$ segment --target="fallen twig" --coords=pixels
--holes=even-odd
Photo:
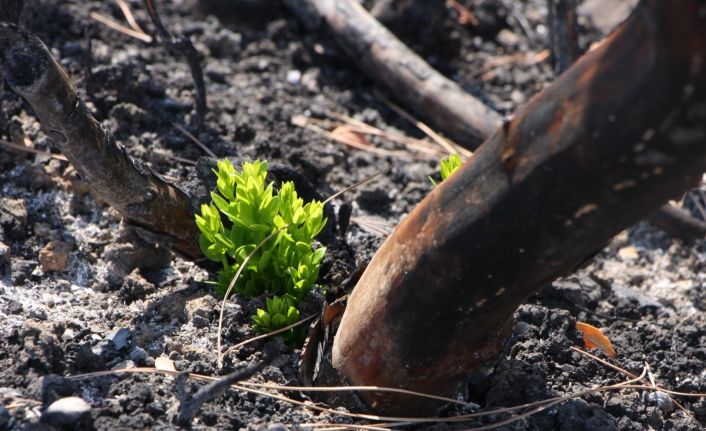
[[[578,25],[576,9],[577,5],[575,0],[549,0],[548,5],[548,18],[550,42],[555,74],[559,75],[565,71],[580,55],[578,43]]]
[[[159,39],[164,45],[168,52],[175,56],[185,58],[190,69],[194,85],[197,123],[201,125],[205,117],[207,109],[207,99],[205,86],[201,64],[201,54],[196,50],[188,37],[184,36],[176,37],[169,32],[163,24],[155,7],[153,0],[144,0],[145,5],[156,30]]]

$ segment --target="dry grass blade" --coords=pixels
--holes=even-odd
[[[381,99],[389,108],[413,124],[441,147],[449,154],[458,154],[465,158],[468,158],[472,156],[472,152],[459,146],[443,137],[437,133],[427,125],[415,118],[409,113],[377,92],[377,97]]]
[[[277,330],[256,336],[241,342],[237,344],[230,347],[223,352],[223,357],[236,350],[239,348],[256,341],[268,338],[275,335],[288,331],[288,330],[301,325],[311,320],[318,315],[311,315],[292,324],[286,326]]]
[[[612,385],[595,387],[577,393],[511,407],[502,408],[452,417],[442,418],[422,417],[418,418],[402,417],[389,417],[335,410],[310,403],[295,400],[278,394],[274,394],[250,387],[252,383],[233,384],[231,387],[247,392],[269,397],[314,410],[339,416],[372,421],[383,421],[387,422],[368,425],[374,427],[389,427],[425,423],[462,422],[477,418],[504,413],[512,413],[530,408],[531,410],[502,421],[480,427],[470,428],[466,431],[475,431],[492,429],[512,423],[530,416],[567,400],[582,397],[593,393],[629,389],[655,390],[656,388],[650,385],[638,385],[634,383],[645,378],[648,368],[644,368],[642,374],[624,382]],[[67,377],[72,380],[79,380],[103,376],[136,373],[146,373],[176,376],[180,373],[173,371],[158,370],[154,368],[130,368],[82,374]],[[342,387],[324,389],[345,391],[354,390],[369,390],[376,391],[387,390],[394,391],[399,389],[391,388],[367,387]],[[206,382],[212,382],[220,380],[219,378],[190,373],[188,377],[194,380]],[[271,384],[270,389],[287,390],[296,390],[292,387],[277,387]],[[680,395],[696,397],[705,396],[706,394],[687,394],[675,393]],[[316,388],[305,388],[309,390],[319,390]]]
[[[381,220],[376,219],[371,217],[359,216],[357,217],[351,217],[350,221],[356,224],[364,231],[377,236],[386,237],[390,235],[394,229],[394,226]]]
[[[474,76],[475,79],[479,79],[483,81],[489,80],[495,77],[497,73],[496,69],[504,65],[516,63],[523,63],[527,65],[531,65],[539,63],[549,58],[551,54],[549,48],[541,51],[533,53],[521,53],[497,57],[494,58],[486,63]]]
[[[325,129],[320,121],[302,116],[296,116],[292,118],[292,124],[311,131],[335,141],[353,148],[365,151],[384,157],[391,157],[406,160],[420,159],[420,156],[403,151],[389,150],[384,148],[380,148],[373,145],[366,140],[361,140],[360,136],[350,135],[353,134],[361,134],[361,131],[348,127],[349,133],[343,133],[340,131],[337,133]],[[421,157],[426,159],[429,157]]]
[[[224,355],[221,350],[221,340],[222,326],[225,307],[226,302],[242,272],[246,267],[249,262],[254,255],[262,246],[279,233],[291,225],[288,224],[278,229],[270,234],[257,245],[246,257],[243,262],[239,267],[231,281],[222,300],[219,317],[217,337],[217,348],[218,356],[217,363],[219,370],[223,365],[223,357]]]
[[[462,401],[456,399],[397,388],[390,388],[375,386],[319,386],[315,387],[297,386],[288,386],[247,382],[241,382],[240,385],[264,389],[270,389],[280,391],[318,392],[364,391],[389,392],[398,393],[430,399],[438,400],[467,407],[478,408],[479,406],[473,403]]]
[[[217,158],[217,155],[209,148],[184,128],[176,122],[172,122],[172,124],[177,130],[183,134],[198,146],[208,155],[213,158]]]
[[[91,18],[108,27],[119,32],[147,43],[151,43],[154,39],[149,35],[145,33],[137,31],[118,23],[111,19],[99,13],[95,12],[92,12],[89,14]]]
[[[447,0],[446,5],[454,10],[458,13],[458,19],[459,24],[463,25],[478,26],[480,22],[470,9],[460,3],[456,0]]]
[[[136,31],[145,34],[144,30],[140,26],[135,19],[129,6],[125,0],[115,0],[122,12],[131,28]]]
[[[349,191],[359,187],[371,181],[381,175],[383,173],[378,172],[362,180],[335,193],[322,202],[324,205],[328,203],[339,196]]]
[[[393,142],[401,144],[409,148],[410,150],[422,153],[427,154],[435,159],[442,157],[447,152],[440,149],[435,145],[428,141],[414,138],[398,133],[383,130],[348,116],[331,111],[326,111],[325,114],[352,127],[358,132],[374,136],[378,136]]]

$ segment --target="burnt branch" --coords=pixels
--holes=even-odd
[[[550,46],[555,72],[558,76],[565,71],[580,55],[578,40],[578,25],[576,9],[577,5],[575,0],[548,0],[548,18]]]
[[[706,238],[706,222],[694,217],[686,210],[667,204],[662,207],[648,218],[647,221],[672,236],[688,241]]]
[[[684,0],[679,2],[643,1],[627,21],[598,48],[585,55],[489,138],[460,170],[436,187],[383,244],[351,295],[333,346],[332,363],[352,385],[388,386],[450,396],[469,372],[496,358],[512,326],[512,317],[517,307],[541,287],[567,273],[602,247],[616,234],[699,182],[706,166],[706,20],[702,1]],[[361,397],[378,412],[418,415],[435,407],[430,403],[395,394],[361,393]]]
[[[145,5],[156,30],[157,38],[165,47],[170,54],[178,58],[184,57],[190,69],[195,91],[195,102],[197,121],[198,125],[202,126],[207,110],[207,97],[201,64],[202,56],[195,48],[188,37],[182,35],[177,37],[167,30],[163,24],[156,8],[153,0],[144,0]]]
[[[192,205],[186,194],[174,185],[168,183],[138,160],[132,158],[117,144],[109,131],[103,128],[92,116],[76,92],[62,68],[54,59],[47,48],[37,37],[22,31],[12,24],[0,24],[0,66],[6,83],[30,104],[41,123],[43,131],[58,147],[82,178],[100,198],[118,210],[129,222],[171,248],[191,258],[197,258],[201,256],[197,241],[198,233],[193,217]]]
[[[339,44],[369,76],[386,86],[391,92],[419,115],[428,120],[435,129],[442,132],[462,146],[473,149],[502,123],[500,115],[435,70],[378,22],[355,0],[285,0],[286,5],[304,22],[312,26],[324,21]]]

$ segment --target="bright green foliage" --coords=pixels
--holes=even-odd
[[[295,323],[299,320],[300,313],[294,304],[296,303],[295,299],[288,295],[280,296],[275,296],[266,299],[266,310],[258,309],[256,315],[251,317],[255,324],[254,328],[257,332],[266,333],[276,330]],[[304,333],[303,328],[292,328],[282,333],[283,338],[289,342],[297,343],[303,340]]]
[[[453,173],[461,167],[462,163],[459,154],[452,154],[447,158],[441,160],[441,167],[440,172],[442,181],[446,179]],[[438,183],[430,177],[430,180],[435,187]]]
[[[201,248],[208,259],[222,263],[223,269],[218,272],[217,291],[224,295],[235,273],[252,251],[271,234],[275,234],[250,259],[234,287],[235,292],[249,298],[266,293],[288,298],[289,303],[295,310],[302,298],[314,288],[325,248],[312,249],[312,242],[327,222],[323,215],[323,203],[315,201],[304,204],[291,182],[284,182],[276,195],[272,183],[266,185],[267,165],[264,161],[244,162],[241,171],[236,170],[228,160],[220,160],[215,171],[217,178],[217,192],[211,192],[212,203],[202,205],[200,215],[196,215],[196,222],[201,234],[199,240]],[[272,325],[281,322],[281,318],[272,318],[267,325],[257,321],[256,328],[273,330],[278,328]],[[290,316],[287,312],[271,315]]]

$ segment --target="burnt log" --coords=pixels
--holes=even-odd
[[[138,160],[132,158],[116,142],[110,132],[102,127],[90,113],[61,67],[54,59],[45,45],[35,36],[20,30],[14,25],[0,23],[0,72],[11,89],[29,103],[37,116],[45,133],[67,158],[76,171],[98,197],[119,211],[127,222],[138,228],[139,233],[151,240],[155,240],[191,258],[198,258],[202,255],[198,245],[198,232],[194,220],[191,200],[182,190],[166,181]]]
[[[601,46],[585,55],[490,137],[460,170],[436,187],[383,244],[352,293],[333,345],[332,362],[351,384],[394,387],[451,396],[467,374],[495,358],[512,325],[512,316],[518,306],[544,285],[576,268],[587,257],[601,249],[615,234],[643,218],[697,183],[706,167],[706,4],[696,0],[671,1],[643,0],[627,21]],[[368,392],[358,394],[378,413],[418,416],[435,408],[431,402],[397,394]]]
[[[393,94],[430,123],[434,128],[466,148],[474,149],[502,123],[499,114],[465,91],[454,82],[443,76],[412,51],[374,18],[355,0],[285,0],[285,4],[308,26],[315,27],[324,22],[338,43],[365,73],[388,88]]]

